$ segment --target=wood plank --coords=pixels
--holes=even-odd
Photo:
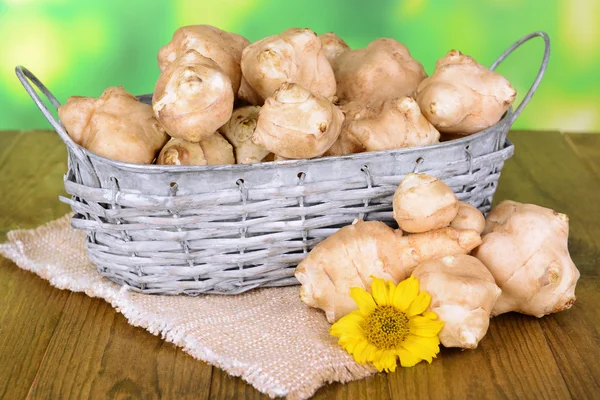
[[[71,293],[64,312],[30,391],[30,398],[89,398],[94,397],[155,399],[166,398],[207,398],[209,393],[212,367],[194,359],[174,346],[140,328],[129,325],[124,317],[116,312],[103,300],[91,298],[81,293]]]
[[[61,216],[70,210],[68,206],[58,201],[58,194],[65,194],[63,187],[63,176],[67,169],[67,154],[66,147],[55,133],[48,131],[33,131],[29,132],[1,132],[3,138],[14,136],[8,147],[0,149],[0,191],[2,198],[0,205],[0,241],[4,241],[7,230],[19,228],[31,228]]]
[[[600,134],[581,134],[570,133],[562,135],[563,138],[569,146],[582,161],[600,178]]]
[[[238,377],[232,377],[222,370],[217,368],[213,368],[213,372],[209,399],[214,400],[240,399],[247,400],[256,400],[269,399],[269,397],[261,393],[252,386],[248,384]]]
[[[412,368],[398,370],[389,376],[390,391],[393,399],[418,398],[438,399],[457,398],[507,398],[536,399],[541,398],[570,399],[569,393],[539,325],[536,319],[516,314],[509,314],[494,319],[486,336],[475,350],[443,349],[440,356],[430,365],[423,362]]]
[[[364,379],[350,382],[345,384],[339,383],[328,385],[318,390],[314,397],[315,400],[328,399],[344,400],[376,399],[389,399],[394,398],[390,393],[390,389],[387,374],[381,373]],[[421,397],[418,395],[412,398]]]
[[[537,133],[514,132],[509,136],[516,144],[515,158],[507,163],[500,182],[496,200],[507,198],[519,201],[536,203],[568,214],[570,219],[569,247],[571,255],[581,274],[576,293],[579,298],[571,310],[544,317],[539,321],[568,388],[574,398],[592,398],[600,392],[600,366],[597,362],[600,357],[600,313],[598,309],[600,302],[600,280],[598,271],[600,267],[600,179],[591,166],[599,164],[594,155],[600,153],[600,142],[583,135],[575,135],[571,143],[556,133],[541,132]]]
[[[25,398],[34,379],[45,354],[46,350],[61,316],[70,292],[54,289],[45,281],[31,273],[18,268],[14,263],[0,256],[0,314],[0,371],[0,398],[7,399],[20,399]]]

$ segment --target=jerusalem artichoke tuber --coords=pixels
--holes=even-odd
[[[384,101],[379,101],[363,104],[355,102],[349,103],[341,107],[346,116],[340,135],[332,147],[326,152],[324,156],[334,156],[369,151],[387,150],[438,143],[439,133],[425,118],[421,113],[415,100],[409,97],[405,97]]]
[[[491,272],[502,291],[501,295],[492,312],[493,315],[514,311],[539,317],[570,308],[575,302],[575,287],[580,274],[570,257],[567,244],[569,227],[567,216],[546,208],[530,204],[524,204],[512,201],[503,201],[488,214],[481,244],[473,253]]]
[[[420,282],[421,290],[428,292],[431,296],[431,303],[428,310],[436,313],[444,325],[439,335],[440,341],[445,347],[476,348],[479,342],[486,334],[489,324],[490,314],[501,292],[487,268],[476,258],[461,254],[431,260],[421,263],[414,269],[413,274]]]
[[[459,205],[458,212],[455,218],[451,221],[450,226],[455,229],[466,229],[475,230],[479,235],[483,232],[485,225],[485,218],[481,212],[475,207],[470,204],[465,202],[459,201]]]
[[[68,99],[66,103],[58,107],[58,115],[71,138],[79,145],[101,156],[120,161],[141,164],[148,164],[152,163],[156,155],[168,140],[168,136],[155,118],[151,107],[138,101],[135,97],[127,92],[121,87],[111,87],[106,89],[98,99],[75,96]]]
[[[372,276],[392,281],[396,283],[408,277],[419,263],[434,258],[456,254],[466,254],[482,242],[479,236],[475,231],[457,231],[451,228],[444,228],[424,233],[402,236],[402,231],[393,229],[378,221],[365,222],[358,220],[351,225],[344,227],[317,245],[297,267],[295,275],[302,285],[301,290],[301,300],[308,305],[324,310],[329,322],[333,322],[355,309],[356,305],[349,296],[350,287],[358,287],[370,290]]]
[[[218,132],[198,143],[189,142],[182,139],[173,138],[162,148],[156,164],[171,165],[212,165],[235,164],[232,145],[225,140]]]
[[[312,93],[298,84],[290,83],[284,83],[272,96],[268,98],[260,111],[253,137],[254,143],[280,156],[287,158],[310,158],[322,155],[335,141],[339,135],[344,118],[343,113],[325,97]]]
[[[311,92],[332,100],[336,91],[336,84],[332,68],[323,51],[321,42],[315,33],[308,29],[293,28],[285,31],[279,35],[272,36],[253,43],[244,49],[241,62],[241,66],[245,80],[249,87],[255,91],[263,100],[270,96],[285,82],[297,83]]]
[[[405,96],[412,96],[420,82],[427,76],[421,64],[412,58],[406,46],[393,39],[382,38],[373,41],[365,48],[342,52],[334,61],[334,70],[337,87],[337,96],[342,104],[354,101],[365,103],[380,100],[388,100]]]
[[[207,25],[194,25],[182,27],[176,30],[171,40],[168,44],[161,48],[158,54],[158,62],[160,71],[163,72],[169,64],[173,62],[179,57],[190,50],[194,50],[203,56],[212,60],[226,73],[230,80],[234,93],[237,93],[240,83],[242,75],[240,66],[242,50],[249,45],[249,41],[242,36],[221,30],[215,27]]]
[[[252,138],[256,125],[260,108],[257,106],[248,106],[235,109],[229,121],[223,126],[219,130],[233,146],[235,151],[236,160],[238,164],[249,164],[261,162],[270,152],[252,142]]]
[[[426,232],[438,228],[448,226],[456,216],[459,209],[458,200],[455,194],[444,182],[437,178],[424,174],[408,173],[396,190],[393,199],[393,217],[397,222],[400,228],[407,232]]]
[[[194,50],[190,50],[182,55],[166,67],[157,81],[153,97],[153,109],[158,120],[171,136],[193,142],[198,142],[212,136],[215,131],[229,120],[233,109],[234,96],[229,78],[214,61],[203,56]]]
[[[453,133],[466,135],[483,130],[497,123],[516,97],[516,91],[504,77],[497,73],[490,70],[478,63],[474,59],[455,50],[451,50],[446,56],[438,61],[433,75],[427,78],[420,83],[417,90],[416,98],[425,117],[442,133]]]
[[[341,54],[351,49],[350,48],[345,41],[338,36],[332,32],[329,32],[318,36],[321,41],[323,50],[326,57],[332,66],[334,63],[336,58]]]

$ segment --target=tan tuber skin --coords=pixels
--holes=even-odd
[[[227,74],[230,79],[234,93],[237,93],[240,83],[242,75],[240,66],[242,50],[249,45],[249,41],[243,36],[221,30],[215,27],[207,25],[193,25],[182,27],[176,30],[170,42],[159,50],[158,57],[158,63],[160,71],[163,72],[167,66],[189,50],[195,50],[203,56],[213,60]]]
[[[482,242],[479,236],[475,231],[456,231],[449,227],[425,233],[402,236],[402,231],[393,229],[378,221],[365,222],[357,219],[352,225],[344,227],[318,244],[296,268],[295,275],[302,285],[300,295],[302,301],[306,304],[324,310],[329,322],[333,322],[357,308],[349,293],[351,287],[359,287],[370,291],[372,276],[392,281],[396,283],[407,278],[418,264],[427,260],[452,254],[466,254]]]
[[[490,314],[501,292],[487,268],[476,258],[466,255],[454,255],[427,261],[418,265],[412,273],[420,281],[420,290],[425,291],[431,295],[431,303],[428,310],[436,313],[444,325],[439,335],[441,344],[447,347],[456,347],[474,349],[487,332],[489,325]]]
[[[409,173],[405,177],[396,190],[393,199],[393,217],[397,222],[400,228],[405,231],[417,233],[448,226],[457,215],[459,208],[458,200],[455,194],[444,182],[437,178],[424,174]]]
[[[483,130],[497,123],[516,97],[516,91],[504,77],[497,73],[490,70],[478,63],[474,59],[455,50],[451,50],[446,56],[438,61],[433,75],[422,81],[417,90],[416,98],[425,117],[442,133],[452,133],[466,135]]]
[[[530,204],[524,204],[512,201],[503,201],[488,214],[481,246],[472,254],[483,262],[493,275],[502,293],[492,312],[493,315],[514,311],[539,317],[571,308],[575,301],[575,287],[580,274],[570,257],[567,244],[568,238],[568,217],[550,209]]]
[[[267,150],[253,143],[252,138],[256,125],[260,108],[257,106],[247,106],[235,109],[229,121],[223,126],[219,130],[234,147],[237,164],[249,164],[261,162],[271,153]]]
[[[475,230],[479,235],[483,232],[485,225],[485,218],[481,212],[475,207],[470,204],[465,202],[459,201],[459,207],[458,212],[455,218],[450,222],[450,227],[461,230],[462,229]]]
[[[344,114],[326,98],[317,94],[314,94],[297,84],[285,82],[272,96],[268,98],[260,111],[253,137],[254,143],[282,157],[296,159],[318,157],[327,151],[339,136],[344,118]]]
[[[343,105],[342,110],[346,116],[339,138],[324,156],[335,156],[370,151],[389,150],[438,143],[440,134],[423,116],[415,100],[409,97],[401,98],[364,104],[354,102]]]
[[[253,43],[244,49],[242,56],[241,67],[247,86],[244,91],[249,92],[251,88],[262,100],[269,97],[285,82],[297,83],[313,93],[332,100],[336,91],[336,84],[332,68],[323,51],[321,42],[315,33],[308,29],[293,28],[285,31],[279,35],[272,36]],[[261,105],[255,101],[250,104]],[[252,97],[246,93],[245,98]]]
[[[233,153],[233,146],[219,134],[215,133],[214,135],[198,143],[189,142],[182,139],[172,138],[162,149],[157,160],[157,164],[166,165],[212,165],[235,164],[235,159]]]
[[[339,55],[334,61],[334,70],[337,87],[337,96],[341,104],[354,101],[365,103],[380,100],[388,100],[406,96],[412,96],[420,82],[427,76],[421,64],[412,58],[406,46],[393,39],[382,38],[373,41],[366,48],[347,51]]]
[[[203,56],[194,50],[190,50],[168,65],[159,78],[156,84],[153,97],[153,108],[157,119],[172,137],[180,138],[192,142],[198,142],[212,136],[215,131],[229,120],[233,109],[234,96],[229,78],[214,61]]]
[[[151,107],[138,101],[135,97],[127,92],[121,87],[111,87],[106,89],[98,99],[74,96],[69,98],[66,103],[60,106],[58,110],[59,117],[68,133],[76,143],[94,153],[114,160],[139,164],[151,164],[160,150],[167,141],[169,137],[155,118]]]
[[[329,32],[318,36],[321,41],[323,50],[326,57],[332,66],[339,55],[345,52],[350,50],[350,48],[346,42],[338,36],[332,32]]]

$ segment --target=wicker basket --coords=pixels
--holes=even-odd
[[[68,171],[65,177],[65,188],[71,199],[62,198],[76,213],[72,220],[73,227],[86,231],[88,254],[100,273],[113,281],[144,293],[196,295],[202,293],[236,294],[258,287],[293,285],[298,283],[293,276],[294,268],[316,244],[356,218],[383,221],[394,226],[390,211],[393,193],[405,174],[414,171],[426,172],[442,179],[455,191],[459,199],[469,202],[484,212],[489,209],[504,161],[514,153],[513,145],[505,140],[508,130],[532,96],[542,78],[549,56],[549,38],[544,32],[535,32],[521,39],[507,50],[491,67],[493,69],[522,43],[536,36],[543,37],[545,44],[543,62],[531,88],[515,111],[510,109],[495,126],[464,138],[429,146],[315,159],[238,165],[184,167],[130,164],[107,159],[92,153],[74,143],[31,86],[31,82],[45,95],[54,107],[61,105],[39,80],[24,67],[16,67],[17,77],[68,148]],[[150,103],[150,95],[140,96],[141,101]]]

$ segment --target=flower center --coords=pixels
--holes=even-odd
[[[379,306],[367,317],[364,327],[367,339],[371,344],[380,349],[389,349],[397,347],[407,336],[409,332],[409,320],[405,313],[400,311],[391,305]]]

